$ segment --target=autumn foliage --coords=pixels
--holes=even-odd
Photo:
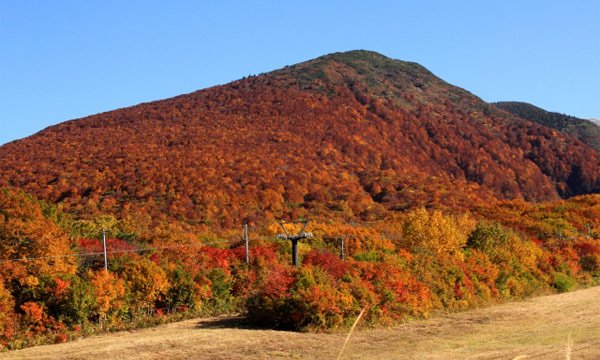
[[[278,225],[255,229],[251,232],[250,263],[246,264],[240,234],[231,231],[194,233],[194,227],[172,223],[138,224],[138,229],[127,219],[102,217],[77,220],[16,190],[3,189],[2,218],[27,230],[29,222],[44,227],[71,246],[46,248],[43,259],[37,259],[38,251],[16,257],[12,251],[2,253],[3,269],[0,285],[0,338],[4,346],[17,347],[42,341],[61,342],[91,331],[126,328],[140,321],[161,321],[202,314],[243,312],[251,324],[275,328],[318,331],[349,326],[364,308],[366,324],[392,324],[412,317],[426,317],[433,312],[445,309],[462,309],[554,291],[567,291],[575,287],[597,283],[600,276],[599,197],[593,196],[536,205],[517,201],[475,207],[467,214],[421,208],[406,212],[389,214],[386,220],[360,224],[349,224],[314,220],[309,227],[315,237],[300,244],[301,267],[291,267],[289,244],[274,238]],[[2,240],[31,244],[48,238],[44,232],[2,232]],[[109,269],[104,271],[100,235],[90,239],[90,233],[100,223],[108,228]],[[28,263],[53,260],[56,266],[29,268]],[[343,237],[346,247],[344,260],[340,256],[339,244]],[[551,229],[544,225],[549,222],[563,227]],[[558,210],[562,215],[560,223],[553,215]]]
[[[0,197],[0,347],[14,348],[46,342],[59,342],[100,331],[126,329],[199,315],[243,313],[250,324],[285,329],[322,331],[349,326],[363,309],[365,324],[391,324],[441,311],[463,309],[599,283],[600,275],[600,194],[600,154],[571,137],[500,111],[461,89],[448,85],[417,64],[395,61],[373,53],[359,51],[331,55],[266,74],[185,95],[60,124],[32,137],[0,147]],[[309,230],[315,236],[299,242],[300,267],[290,266],[290,242],[275,238],[282,230],[274,219],[310,218]],[[240,226],[250,223],[250,259],[246,264]],[[102,232],[107,236],[108,264],[104,269]]]

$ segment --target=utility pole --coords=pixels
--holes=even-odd
[[[103,244],[104,262],[104,268],[107,272],[108,270],[108,263],[107,254],[106,235],[106,230],[104,229],[102,230],[103,240]]]
[[[562,240],[562,228],[558,228],[558,237],[561,242]]]
[[[245,250],[245,258],[246,264],[249,264],[249,246],[248,227],[248,223],[244,224],[244,232]]]
[[[294,235],[290,235],[286,229],[283,222],[279,221],[278,222],[284,233],[282,234],[278,234],[277,238],[284,240],[290,240],[292,244],[292,263],[295,267],[299,265],[298,256],[298,242],[299,240],[313,237],[313,234],[309,232],[304,232],[308,224],[309,220],[299,221],[293,222],[293,224],[302,223],[303,225],[302,229],[298,233]]]

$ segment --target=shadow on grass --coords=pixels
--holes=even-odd
[[[198,322],[196,326],[197,329],[262,329],[248,323],[247,319],[243,316],[221,316],[211,318],[203,319]]]
[[[233,329],[256,330],[267,330],[287,332],[297,332],[292,330],[266,326],[261,326],[250,323],[246,317],[240,315],[236,316],[220,316],[209,318],[199,320],[195,327],[197,329]]]

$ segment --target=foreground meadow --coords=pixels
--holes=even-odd
[[[510,303],[459,313],[435,316],[427,320],[412,321],[396,327],[384,329],[360,329],[354,332],[339,358],[344,359],[578,359],[600,359],[600,286],[568,293],[534,298],[526,301]],[[102,335],[62,344],[35,347],[0,354],[0,359],[165,359],[278,359],[282,358],[303,359],[334,359],[339,356],[347,333],[319,334],[253,329],[245,328],[237,318],[221,318],[196,319],[160,326],[155,328]]]

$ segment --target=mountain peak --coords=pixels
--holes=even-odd
[[[443,102],[449,99],[455,100],[459,99],[467,104],[481,103],[480,99],[463,89],[451,85],[436,76],[427,69],[418,63],[393,59],[373,51],[363,50],[354,50],[345,52],[338,52],[326,55],[265,74],[271,80],[287,81],[283,86],[296,87],[303,91],[317,91],[332,96],[348,90],[358,99],[367,99],[384,101],[399,107],[409,110],[424,104],[434,102]]]
[[[417,63],[393,59],[376,52],[367,50],[353,50],[349,51],[332,53],[285,68],[300,70],[323,70],[328,67],[335,66],[344,66],[352,69],[356,71],[358,75],[375,75],[391,77],[400,73],[404,73],[416,77],[435,77],[426,68]]]
[[[382,59],[390,60],[392,59],[382,54],[375,51],[360,49],[352,50],[347,51],[337,52],[321,56],[320,58],[337,57],[350,57],[363,60]]]
[[[377,52],[368,50],[350,50],[352,51],[337,52],[321,56],[313,60],[331,61],[345,63],[349,65],[356,65],[357,62],[365,62],[370,63],[374,65],[380,65],[384,63],[392,63],[390,62],[410,64],[410,62],[394,59]]]

